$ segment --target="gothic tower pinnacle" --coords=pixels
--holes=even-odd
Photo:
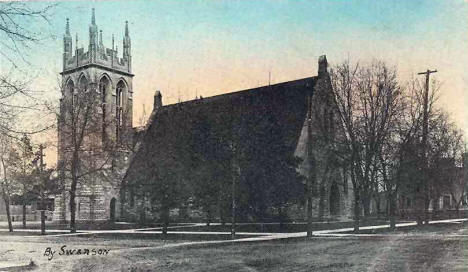
[[[63,38],[64,44],[63,63],[65,69],[66,62],[72,55],[72,38],[70,34],[69,20],[67,17],[66,21],[66,25],[65,34]]]
[[[91,24],[89,28],[89,51],[92,57],[92,61],[95,61],[98,42],[98,28],[96,24],[95,15],[95,10],[96,9],[92,8],[92,13]]]
[[[131,70],[131,42],[129,34],[128,23],[128,21],[126,21],[125,24],[125,32],[123,40],[123,59],[127,62],[127,66],[129,73]]]

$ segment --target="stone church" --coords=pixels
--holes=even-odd
[[[249,142],[264,142],[265,139],[257,139],[258,131],[248,131],[253,127],[273,127],[281,132],[287,154],[301,159],[296,171],[304,177],[304,183],[308,197],[289,210],[290,218],[300,220],[306,219],[306,207],[311,205],[314,217],[342,219],[351,216],[353,193],[345,171],[329,154],[329,137],[338,137],[337,117],[334,110],[326,57],[321,55],[318,62],[318,75],[311,77],[210,97],[163,106],[161,92],[155,92],[153,110],[145,128],[132,128],[132,99],[133,95],[131,61],[131,44],[127,22],[124,29],[122,57],[118,53],[112,37],[112,48],[104,47],[102,33],[98,29],[93,8],[89,36],[88,52],[78,46],[78,36],[73,50],[69,24],[67,20],[64,42],[62,85],[62,101],[84,86],[99,93],[101,104],[99,113],[102,117],[102,143],[109,139],[120,140],[130,147],[114,156],[110,170],[103,171],[78,185],[77,194],[77,220],[117,220],[134,221],[143,219],[160,220],[159,204],[148,197],[148,185],[156,174],[147,162],[160,163],[177,174],[177,169],[192,162],[165,151],[168,147],[182,145],[186,154],[191,154],[196,147],[187,144],[188,139],[197,138],[196,120],[202,120],[204,125],[210,128],[227,127],[232,131],[244,131],[252,136]],[[55,198],[54,219],[59,220],[68,220],[70,216],[68,195],[67,191]],[[59,122],[59,144],[58,157],[59,163],[66,158],[65,144],[68,139],[62,135]],[[218,135],[205,132],[208,139],[217,137],[217,142],[223,145],[233,145]],[[186,183],[189,188],[196,188],[198,181],[194,178]],[[172,215],[181,211],[170,211]],[[176,133],[185,137],[175,137]],[[247,127],[246,123],[255,125]],[[156,184],[150,186],[166,186]],[[215,213],[214,220],[219,216]]]

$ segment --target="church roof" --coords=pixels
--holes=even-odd
[[[243,142],[250,140],[250,144],[262,141],[268,141],[270,133],[282,133],[285,145],[290,153],[294,153],[307,113],[307,98],[313,91],[318,77],[310,77],[302,79],[240,91],[211,97],[198,99],[165,106],[153,110],[148,126],[128,169],[124,183],[130,183],[135,180],[141,180],[138,176],[151,176],[148,161],[163,161],[165,156],[178,156],[168,151],[172,147],[182,148],[188,153],[192,152],[193,145],[188,143],[203,130],[203,137],[216,137],[220,143],[231,134],[251,135],[247,138],[241,138]]]

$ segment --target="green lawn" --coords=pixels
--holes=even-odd
[[[281,225],[278,223],[240,223],[236,225],[236,232],[264,232],[281,233],[304,232],[307,230],[307,224],[303,222],[298,223],[285,223]],[[210,232],[231,232],[231,224],[222,225],[216,224],[217,225],[185,226],[179,230],[184,231],[188,231],[201,232],[205,231]],[[345,228],[350,228],[354,226],[354,222],[350,221],[345,222],[333,221],[328,222],[313,222],[313,230],[323,230]],[[389,222],[384,220],[372,219],[373,220],[361,221],[361,226],[380,225],[390,224]],[[402,223],[407,221],[398,221]],[[176,231],[180,229],[171,229]]]
[[[448,233],[460,235],[468,235],[468,224],[466,221],[462,223],[440,223],[418,226],[413,226],[399,227],[392,231],[388,228],[380,229],[364,230],[360,230],[358,234],[444,234]],[[352,232],[343,232],[346,233],[355,233],[351,231]]]
[[[387,271],[466,271],[468,264],[467,239],[436,239],[428,237],[388,236],[390,237],[348,238],[330,238],[294,239],[255,243],[233,244],[156,249],[114,251],[112,255],[105,257],[95,257],[74,262],[70,267],[75,271],[215,271]],[[42,268],[47,269],[60,269],[60,264],[56,263]]]
[[[415,228],[402,229],[398,234],[379,236],[351,237],[332,237],[294,238],[270,241],[245,242],[213,241],[209,245],[198,240],[212,240],[201,234],[197,236],[171,235],[164,239],[160,236],[149,233],[133,234],[97,234],[80,236],[38,237],[3,236],[0,240],[0,263],[4,261],[26,265],[32,259],[38,266],[31,269],[35,271],[172,271],[176,272],[195,271],[340,271],[393,271],[397,272],[412,271],[467,271],[468,263],[468,241],[467,224],[437,224]],[[103,256],[57,256],[50,262],[44,255],[44,251],[48,246],[58,251],[64,244],[69,248],[101,248],[110,250],[110,254]]]

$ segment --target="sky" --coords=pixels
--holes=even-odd
[[[149,115],[151,111],[154,91],[161,90],[164,104],[194,99],[197,94],[206,97],[267,84],[271,73],[271,84],[317,75],[317,60],[320,55],[326,55],[331,66],[347,60],[365,62],[377,59],[397,68],[401,80],[418,77],[417,73],[430,69],[439,71],[431,76],[441,82],[440,103],[451,115],[456,123],[468,134],[468,72],[465,68],[468,62],[468,2],[463,0],[423,1],[238,1],[142,1],[80,1],[50,2],[36,1],[27,3],[33,6],[42,7],[52,3],[56,4],[49,24],[34,26],[37,30],[52,36],[30,49],[30,62],[26,70],[36,74],[35,87],[49,91],[48,96],[57,100],[60,96],[57,86],[58,75],[62,68],[63,39],[66,18],[69,18],[72,36],[78,34],[80,46],[88,47],[88,29],[91,19],[91,9],[96,8],[96,23],[103,32],[104,46],[111,47],[111,34],[114,34],[121,55],[125,21],[128,20],[132,44],[134,105],[134,125],[139,125],[143,110]]]

